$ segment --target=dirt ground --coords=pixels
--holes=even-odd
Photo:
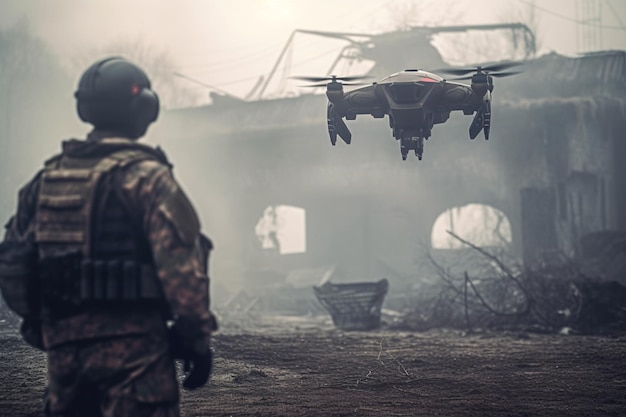
[[[182,393],[182,416],[519,416],[626,416],[626,334],[609,337],[537,334],[533,333],[479,333],[470,335],[442,330],[419,333],[393,332],[385,329],[369,332],[343,332],[334,328],[328,318],[276,317],[257,317],[224,322],[214,341],[216,355],[214,375],[208,385],[196,391]],[[0,324],[0,416],[40,416],[41,394],[45,385],[45,356],[22,343],[14,328]]]

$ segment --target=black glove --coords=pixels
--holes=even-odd
[[[42,324],[40,320],[27,318],[22,321],[20,328],[20,332],[25,342],[31,346],[39,350],[45,351],[46,350],[44,345],[42,331]]]
[[[198,332],[199,327],[192,322],[183,318],[179,318],[169,330],[170,348],[171,355],[175,359],[182,359],[184,363],[185,378],[183,382],[183,388],[191,390],[196,389],[206,384],[210,376],[212,368],[212,353],[210,348],[206,342],[206,338]]]
[[[205,385],[210,376],[212,368],[212,353],[210,348],[205,353],[193,355],[190,359],[185,361],[185,368],[186,376],[183,382],[183,388],[190,390],[196,389]]]

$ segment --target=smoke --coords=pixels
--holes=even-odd
[[[44,41],[33,35],[27,22],[22,20],[16,26],[0,31],[0,191],[3,197],[0,207],[0,215],[5,219],[14,211],[18,187],[26,182],[52,153],[60,151],[59,142],[78,129],[79,124],[74,110],[72,77],[63,70],[56,56]]]

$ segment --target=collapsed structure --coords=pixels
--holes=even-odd
[[[255,292],[279,288],[293,270],[335,265],[334,282],[374,282],[385,276],[389,281],[391,293],[402,293],[424,279],[417,272],[424,260],[420,253],[429,248],[435,219],[446,210],[479,203],[502,211],[511,225],[511,252],[529,262],[558,253],[590,261],[599,275],[625,283],[624,233],[626,229],[626,165],[620,161],[626,150],[623,133],[626,129],[626,52],[606,51],[574,57],[553,54],[527,59],[523,74],[500,81],[496,87],[491,140],[468,140],[466,120],[460,117],[438,127],[426,158],[418,163],[402,162],[384,121],[363,119],[349,123],[356,139],[350,147],[330,147],[325,129],[325,97],[314,93],[294,97],[246,101],[215,95],[213,105],[169,111],[151,133],[156,140],[172,150],[172,159],[186,162],[175,168],[196,201],[204,226],[218,244],[212,267],[217,295],[220,291],[220,279]],[[381,59],[372,69],[372,75],[404,69],[408,66],[428,69],[445,64],[429,42],[434,31],[421,29],[368,36],[367,42],[350,44],[370,59]],[[307,213],[299,226],[306,237],[304,249],[286,254],[278,218],[262,243],[255,230],[267,207],[295,207]],[[302,290],[312,298],[311,285]],[[526,36],[528,46],[533,38]]]

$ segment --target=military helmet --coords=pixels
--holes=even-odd
[[[82,121],[92,124],[96,129],[112,131],[135,139],[144,135],[149,125],[157,119],[159,111],[159,100],[157,94],[151,90],[151,83],[145,72],[135,64],[121,57],[109,57],[96,62],[89,67],[81,76],[77,90],[74,95],[77,101],[77,112]]]

